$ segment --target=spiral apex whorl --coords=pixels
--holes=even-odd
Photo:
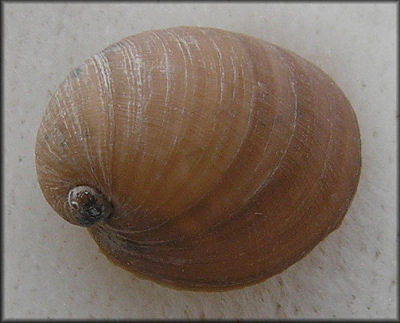
[[[112,207],[109,201],[100,193],[94,189],[90,187],[86,186],[77,186],[69,191],[67,201],[71,211],[75,216],[77,220],[79,225],[86,227],[92,226],[108,217],[112,211]]]

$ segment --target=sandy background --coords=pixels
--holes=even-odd
[[[398,119],[396,108],[397,71],[396,20],[397,5],[393,3],[318,4],[288,3],[258,3],[175,3],[167,4],[145,3],[54,3],[4,3],[4,113],[4,192],[3,221],[4,263],[3,318],[344,318],[395,318],[397,313],[396,216],[397,142],[396,127]],[[240,32],[266,40],[296,52],[325,70],[346,93],[358,117],[362,138],[363,168],[357,194],[341,227],[321,243],[306,257],[281,274],[255,286],[223,293],[201,293],[176,291],[135,277],[107,261],[85,229],[70,225],[57,216],[46,203],[38,186],[34,161],[34,141],[41,118],[51,95],[69,72],[90,56],[126,36],[147,30],[179,25],[209,26]]]

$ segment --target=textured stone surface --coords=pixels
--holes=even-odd
[[[206,3],[158,4],[147,3],[95,4],[38,4],[6,3],[4,7],[4,147],[4,268],[4,318],[307,318],[393,318],[397,316],[396,203],[396,140],[396,68],[396,4],[275,4],[269,3],[239,4]],[[179,25],[209,26],[240,32],[263,39],[292,50],[320,67],[331,76],[347,95],[358,117],[362,139],[363,168],[357,194],[341,227],[321,243],[306,257],[281,274],[257,285],[238,290],[220,293],[202,293],[175,291],[135,277],[107,261],[85,229],[70,225],[55,214],[45,201],[37,183],[34,160],[34,143],[36,132],[50,96],[68,73],[85,59],[126,36],[146,30],[164,28]]]

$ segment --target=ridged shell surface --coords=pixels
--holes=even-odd
[[[36,144],[36,159],[39,182],[46,199],[53,209],[69,222],[80,225],[68,202],[68,193],[75,187],[83,185],[97,190],[113,207],[110,215],[89,228],[90,233],[109,259],[132,272],[173,287],[200,290],[221,290],[235,288],[261,281],[280,272],[301,258],[341,223],[356,190],[361,163],[359,130],[352,107],[342,92],[328,76],[317,67],[293,53],[266,42],[241,34],[211,28],[177,27],[168,29],[145,32],[123,39],[90,58],[68,76],[51,99],[38,132]]]

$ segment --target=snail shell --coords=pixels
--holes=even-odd
[[[50,101],[37,134],[36,145],[36,164],[39,183],[47,201],[56,212],[71,223],[86,226],[104,254],[115,263],[136,274],[176,288],[199,290],[226,290],[256,283],[282,271],[305,255],[341,223],[355,193],[359,178],[361,162],[359,129],[352,107],[342,92],[328,76],[318,68],[290,51],[245,35],[211,28],[176,27],[168,29],[144,32],[121,40],[86,61],[65,79]]]

